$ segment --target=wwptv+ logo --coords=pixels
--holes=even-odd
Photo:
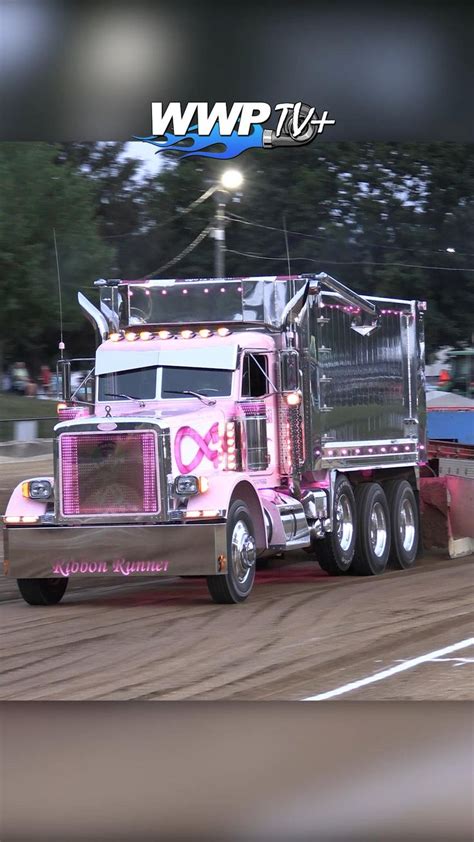
[[[157,146],[157,151],[172,150],[178,153],[181,158],[195,156],[225,159],[234,158],[249,148],[270,148],[303,146],[314,140],[327,126],[335,124],[335,119],[330,119],[327,109],[319,117],[315,107],[301,102],[293,103],[279,103],[272,108],[270,104],[263,102],[235,102],[229,106],[224,102],[216,102],[212,107],[206,102],[190,102],[184,105],[179,102],[170,102],[165,109],[162,102],[153,102],[152,107],[152,136],[133,138]],[[278,122],[275,129],[264,128],[264,124],[271,119],[273,113]]]

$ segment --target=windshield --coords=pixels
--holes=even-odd
[[[132,399],[145,400],[152,400],[160,397],[167,400],[193,397],[188,393],[192,392],[213,398],[230,395],[232,390],[232,371],[227,370],[175,367],[164,367],[160,368],[153,367],[103,374],[98,377],[98,401],[112,401]]]
[[[232,371],[211,369],[172,367],[162,367],[162,380],[161,397],[166,399],[172,397],[178,398],[189,397],[189,391],[210,397],[227,396],[231,395],[232,377]]]
[[[136,369],[119,372],[108,373],[99,376],[98,400],[102,401],[127,400],[126,396],[143,400],[156,398],[157,367],[150,367],[148,368]]]

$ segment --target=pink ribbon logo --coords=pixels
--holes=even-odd
[[[176,434],[174,446],[174,453],[175,459],[178,469],[181,473],[190,473],[200,464],[203,458],[207,458],[215,464],[218,458],[218,451],[210,448],[210,444],[217,444],[219,440],[219,431],[218,422],[215,422],[203,437],[195,430],[189,426],[181,427]],[[185,464],[182,460],[181,455],[181,445],[184,438],[190,438],[199,446],[195,456],[189,464]]]

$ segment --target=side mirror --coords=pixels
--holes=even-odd
[[[61,381],[61,399],[66,402],[71,401],[71,364],[69,360],[58,360],[58,371]]]
[[[280,352],[280,363],[281,385],[281,389],[283,393],[296,391],[300,389],[300,379],[299,354],[297,350],[289,349]]]

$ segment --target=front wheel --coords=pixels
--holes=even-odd
[[[41,579],[17,579],[18,587],[21,595],[26,602],[31,605],[51,605],[59,603],[65,593],[68,583],[68,577],[61,578]]]
[[[225,574],[206,577],[210,595],[214,602],[222,604],[234,604],[244,601],[251,592],[255,578],[256,558],[257,552],[254,526],[250,512],[246,504],[240,500],[236,500],[231,505],[228,513],[227,528],[227,570]]]

